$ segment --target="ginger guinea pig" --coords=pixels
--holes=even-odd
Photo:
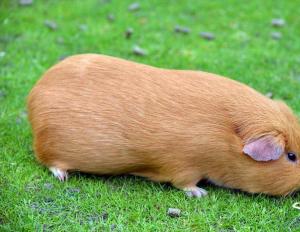
[[[300,188],[300,169],[298,157],[300,150],[300,130],[298,122],[290,109],[283,103],[269,99],[245,85],[229,79],[205,72],[161,69],[107,56],[92,54],[86,54],[69,57],[48,70],[31,91],[28,100],[29,116],[33,131],[35,152],[38,160],[45,165],[62,181],[67,179],[67,172],[72,170],[103,175],[129,174],[146,177],[154,181],[171,183],[176,187],[185,191],[191,196],[200,197],[208,193],[195,185],[202,179],[206,179],[218,185],[241,190],[252,193],[263,193],[273,195],[286,195]]]

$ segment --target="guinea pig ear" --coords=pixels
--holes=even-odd
[[[247,143],[246,144],[243,149],[243,152],[248,155],[252,158],[257,161],[266,161],[275,160],[279,159],[282,154],[284,151],[284,143],[283,139],[279,136],[266,135],[257,139],[251,140]]]

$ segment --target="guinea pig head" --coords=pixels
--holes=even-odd
[[[246,141],[243,147],[243,151],[244,155],[248,156],[248,162],[251,162],[249,173],[244,181],[249,181],[247,187],[249,192],[261,192],[273,195],[287,195],[300,189],[300,127],[297,119],[290,110],[284,103],[278,102],[278,104],[280,111],[280,117],[277,117],[278,120],[273,125],[272,129],[263,133],[254,135]]]

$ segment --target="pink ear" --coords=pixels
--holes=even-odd
[[[244,153],[248,155],[252,158],[257,161],[266,161],[275,160],[279,159],[284,150],[284,146],[282,142],[278,141],[280,140],[270,135],[269,136],[265,136],[249,142],[244,146],[243,151]]]

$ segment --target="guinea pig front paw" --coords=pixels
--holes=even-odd
[[[196,187],[188,187],[183,189],[188,197],[194,197],[198,198],[206,196],[208,193],[205,189],[201,188],[194,186]]]
[[[50,167],[49,169],[53,174],[56,177],[62,182],[67,180],[68,178],[68,173],[65,171],[55,167]]]

